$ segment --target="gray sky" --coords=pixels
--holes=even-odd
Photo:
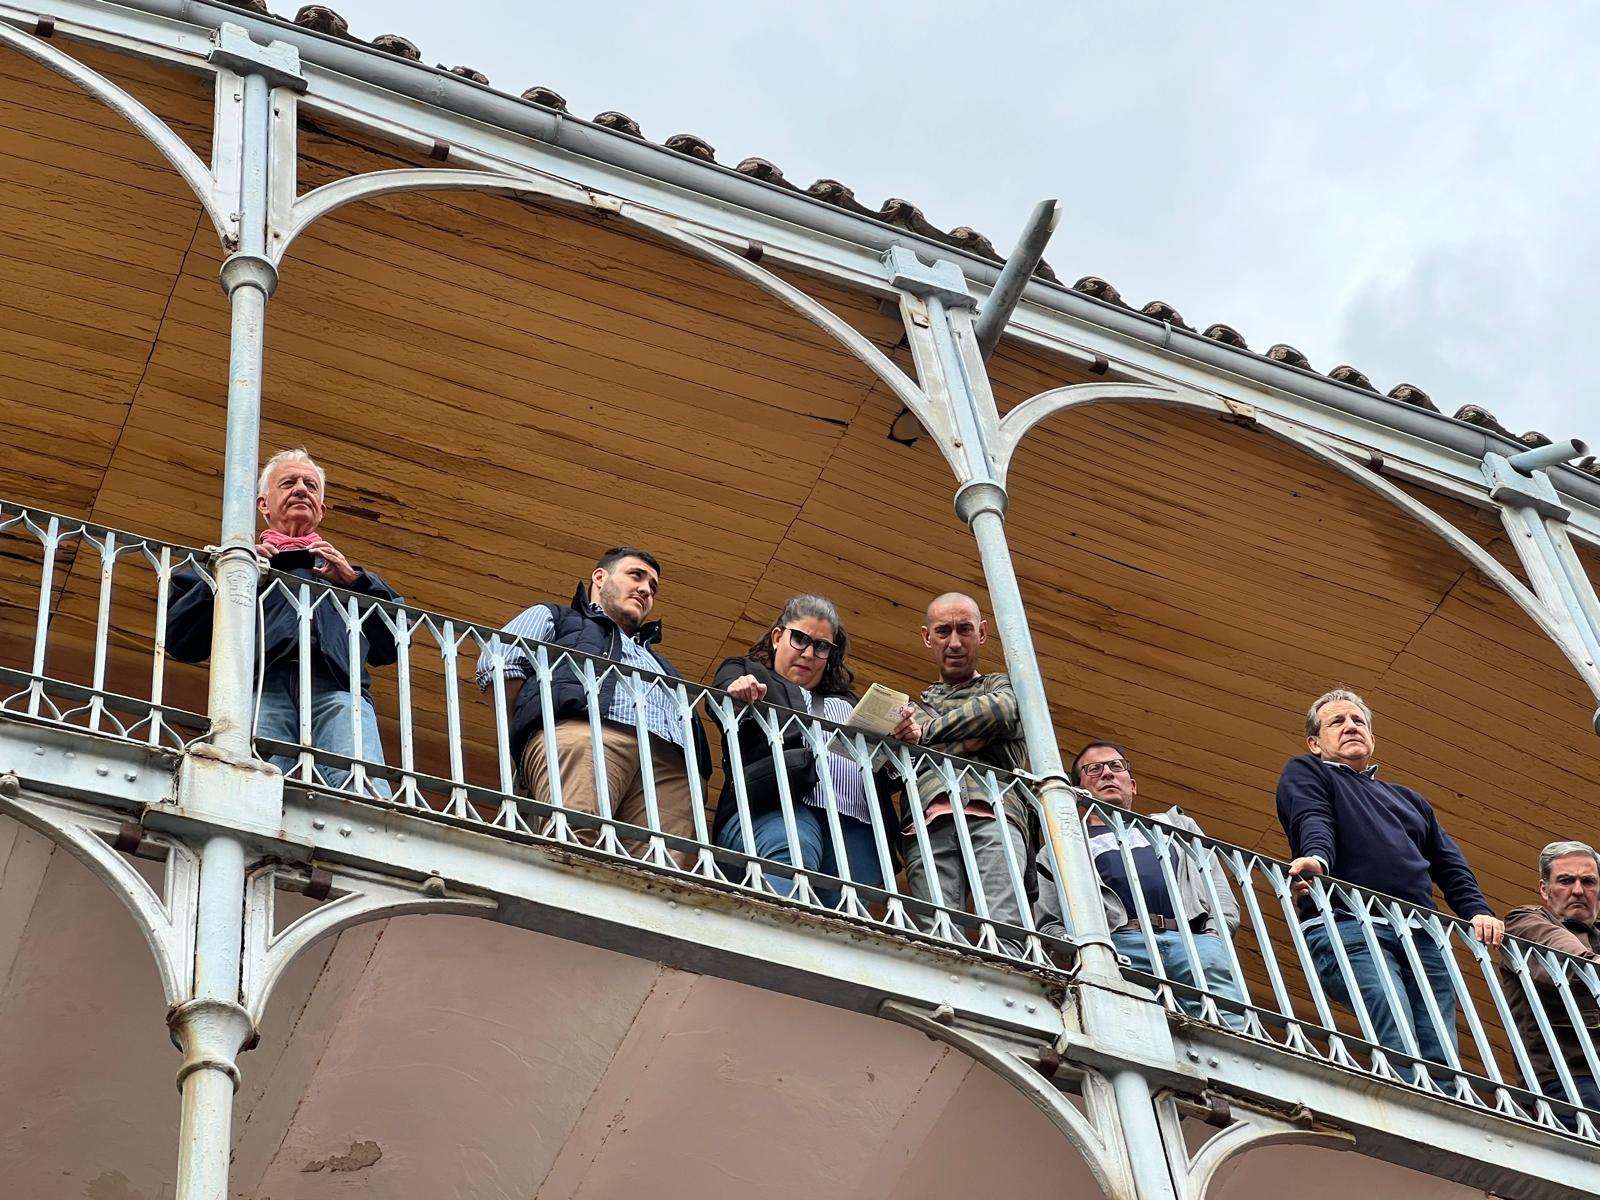
[[[1282,340],[1304,351],[1318,371],[1352,363],[1384,391],[1404,380],[1425,389],[1447,413],[1471,402],[1492,410],[1512,430],[1600,439],[1591,383],[1591,318],[1600,307],[1600,134],[1600,6],[1587,0],[1328,3],[1085,4],[1070,0],[973,4],[816,0],[803,4],[614,1],[602,6],[479,0],[332,0],[358,38],[396,32],[418,44],[426,62],[476,67],[507,93],[540,83],[561,93],[580,117],[615,108],[637,119],[651,141],[688,131],[708,140],[724,164],[755,155],[772,160],[800,187],[822,176],[841,180],[870,208],[895,195],[917,204],[938,228],[972,225],[1006,252],[1035,200],[1059,196],[1065,216],[1046,257],[1066,281],[1099,274],[1135,306],[1163,298],[1196,327],[1228,322],[1259,352]]]

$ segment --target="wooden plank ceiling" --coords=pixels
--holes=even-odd
[[[423,607],[497,625],[533,600],[567,597],[600,548],[625,541],[651,546],[663,560],[667,651],[697,680],[749,643],[793,591],[820,590],[846,612],[859,676],[917,689],[931,674],[916,633],[925,599],[946,587],[983,591],[972,541],[951,510],[951,478],[927,438],[907,449],[885,437],[899,405],[818,330],[746,284],[614,223],[496,196],[433,194],[390,198],[337,212],[296,244],[269,312],[264,450],[304,443],[331,472],[329,536]],[[1433,798],[1500,908],[1528,899],[1536,848],[1555,836],[1594,836],[1592,700],[1532,623],[1443,544],[1354,483],[1261,434],[1197,415],[1137,406],[1074,411],[1036,431],[1014,468],[1009,528],[1063,745],[1106,734],[1131,743],[1147,808],[1182,803],[1214,836],[1281,854],[1271,792],[1311,695],[1339,681],[1373,700],[1384,769]],[[0,465],[0,496],[199,546],[217,531],[227,345],[226,307],[215,283],[221,252],[176,177],[115,118],[29,65],[0,58],[0,273],[0,430],[14,450]],[[200,82],[125,60],[95,63],[130,82],[199,147],[206,139],[210,103]],[[302,186],[411,160],[337,128],[305,129]],[[1077,378],[1063,365],[1004,346],[992,368],[1003,406]],[[14,554],[4,577],[3,666],[24,667],[32,597]],[[871,299],[801,282],[891,353],[900,329]],[[95,578],[66,570],[60,606],[87,629]],[[1464,505],[1431,500],[1500,555],[1496,532]],[[197,704],[203,675],[192,672],[179,691]],[[118,610],[119,626],[150,618]]]

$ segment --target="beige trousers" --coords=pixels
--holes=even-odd
[[[602,721],[600,728],[610,814],[615,820],[651,829],[647,814],[637,732],[632,728]],[[555,723],[556,765],[561,787],[561,806],[569,811],[600,815],[589,720],[569,717]],[[694,840],[696,835],[692,812],[693,797],[684,756],[679,746],[651,734],[649,743],[659,818],[659,832]],[[543,730],[535,730],[525,745],[522,762],[523,776],[534,800],[553,804]],[[574,834],[583,845],[595,845],[599,839],[599,829],[575,827]],[[645,845],[634,838],[623,840],[630,853],[640,854]],[[681,867],[693,862],[693,856],[680,850],[672,854]]]

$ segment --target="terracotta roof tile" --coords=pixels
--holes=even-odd
[[[522,99],[554,111],[564,113],[568,111],[565,97],[551,89],[536,85],[524,91],[521,95]]]
[[[624,114],[613,111],[607,111],[599,114],[593,119],[595,124],[633,137],[643,139],[641,128],[637,122]]]
[[[912,203],[894,197],[876,211],[858,202],[853,191],[835,179],[820,179],[803,192],[860,216],[882,221],[927,239],[997,262],[1005,261],[988,238],[964,225],[943,233]],[[1170,304],[1155,299],[1135,311],[1112,284],[1097,276],[1085,276],[1072,286],[1072,290],[1187,331],[1193,331]],[[315,32],[352,40],[346,20],[336,12],[318,4],[300,7],[292,23]],[[740,173],[787,189],[801,191],[773,163],[759,157],[748,157],[735,168]],[[692,134],[677,134],[662,144],[701,162],[715,163],[714,149],[702,139]],[[422,54],[414,44],[399,35],[385,34],[371,40],[373,48],[420,63]],[[593,118],[596,125],[643,140],[640,124],[621,112],[606,111]],[[1425,391],[1404,382],[1389,390],[1389,399],[1435,412],[1440,411]],[[1365,374],[1353,366],[1339,366],[1326,376],[1335,382],[1376,394],[1377,389]],[[535,86],[522,93],[522,99],[559,112],[567,112],[565,97],[548,88]],[[1456,418],[1513,437],[1491,413],[1471,404],[1457,412]],[[1231,326],[1213,322],[1201,335],[1248,353],[1246,340]],[[1306,357],[1293,347],[1278,343],[1265,352],[1268,359],[1313,371]],[[275,19],[264,0],[221,0],[230,6]],[[462,66],[447,69],[484,87],[493,86],[481,72]],[[1041,262],[1035,274],[1052,282],[1061,282],[1049,265]],[[1518,439],[1529,444],[1544,444],[1544,434],[1529,432]],[[1582,468],[1600,476],[1600,467],[1591,461]]]
[[[1334,381],[1347,384],[1376,394],[1377,390],[1365,374],[1353,366],[1341,365],[1328,372],[1328,377]]]
[[[801,190],[788,180],[776,165],[765,159],[754,157],[748,157],[741,161],[735,168],[738,172],[793,191]]]
[[[1390,390],[1388,397],[1436,413],[1440,411],[1427,392],[1409,383],[1400,383]]]
[[[1307,358],[1301,351],[1290,345],[1280,343],[1272,346],[1265,354],[1268,359],[1309,371],[1313,370]]]
[[[1120,292],[1108,282],[1096,276],[1083,276],[1073,286],[1073,290],[1125,309],[1130,307],[1122,298]]]
[[[1243,337],[1233,327],[1220,323],[1213,323],[1203,332],[1202,336],[1242,350],[1249,350],[1248,345]]]
[[[294,24],[321,33],[343,38],[349,38],[348,24],[342,16],[328,8],[316,5],[308,5],[299,9],[294,19]]]
[[[421,61],[421,53],[418,47],[409,40],[394,34],[383,34],[373,39],[371,45],[375,48],[412,61]]]
[[[709,143],[693,134],[676,134],[666,139],[663,143],[667,148],[704,162],[715,162],[715,150]]]
[[[1193,327],[1186,323],[1176,309],[1171,305],[1163,301],[1157,300],[1146,303],[1140,311],[1145,315],[1189,332],[1193,332]]]

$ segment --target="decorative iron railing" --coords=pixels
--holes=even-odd
[[[515,839],[539,840],[901,936],[1047,971],[1069,967],[1075,949],[1032,780],[674,678],[272,570],[263,575],[259,611],[293,627],[293,649],[258,662],[257,752],[280,763],[289,786],[345,795]],[[1135,882],[1125,925],[1111,933],[1129,976],[1153,987],[1170,1012],[1344,1068],[1600,1142],[1600,971],[1595,962],[1511,938],[1496,956],[1458,919],[1328,879],[1313,879],[1303,913],[1284,862],[1079,796],[1087,833],[1110,838],[1126,879],[1140,880],[1136,850],[1152,851],[1164,886],[1161,911]],[[202,552],[0,503],[1,713],[179,749],[205,731],[205,718],[172,703],[175,688],[195,708],[204,706],[204,671],[170,662],[166,641],[173,598],[212,587]],[[525,736],[543,741],[539,778],[523,779],[511,704],[517,686],[537,688],[542,718]],[[670,821],[656,756],[675,745],[688,793],[686,823]],[[622,746],[639,767],[640,811],[623,820],[610,779]],[[751,779],[770,777],[782,835],[757,845]],[[726,750],[706,763],[692,731],[701,720]],[[369,686],[362,684],[363,641],[385,648]],[[602,696],[626,698],[627,724],[602,719]],[[593,804],[570,804],[579,768],[592,779]],[[806,795],[791,783],[796,759],[811,766],[816,782]],[[842,811],[839,780],[859,781],[856,815]],[[331,675],[321,645],[342,640],[344,672]],[[1389,955],[1398,965],[1361,983],[1362,964]],[[709,814],[724,792],[732,815],[719,832]],[[558,724],[578,720],[578,747],[558,739]],[[990,837],[1004,819],[1019,837]],[[925,864],[913,887],[905,861]],[[557,714],[558,691],[577,698]]]

